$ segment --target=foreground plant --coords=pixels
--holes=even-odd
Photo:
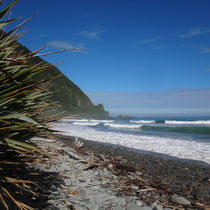
[[[19,0],[15,0],[13,3],[0,12],[0,93],[0,209],[8,209],[12,206],[16,206],[20,209],[32,209],[31,207],[17,200],[15,196],[23,191],[31,191],[30,184],[35,184],[27,180],[21,180],[17,173],[10,173],[10,169],[14,170],[15,166],[16,171],[21,170],[19,166],[23,161],[32,161],[32,158],[25,158],[29,154],[33,154],[33,156],[42,152],[34,145],[30,142],[30,138],[36,136],[41,136],[46,135],[50,130],[46,124],[52,120],[44,116],[43,113],[44,109],[49,106],[47,99],[49,95],[48,87],[51,79],[34,82],[33,77],[48,69],[49,65],[44,64],[32,65],[30,62],[38,51],[26,54],[21,51],[20,44],[15,40],[20,36],[19,31],[26,21],[20,24],[8,32],[3,30],[6,25],[18,19],[2,21],[3,18],[8,12],[17,2]]]

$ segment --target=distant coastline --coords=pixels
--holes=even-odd
[[[113,116],[115,117],[111,116],[110,119],[119,119],[128,118],[135,119],[136,117],[129,115],[119,115],[117,116]]]

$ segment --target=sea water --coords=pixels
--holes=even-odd
[[[187,161],[194,161],[200,164],[204,164],[209,166],[210,162],[210,117],[208,118],[134,118],[112,119],[64,119],[52,125],[55,129],[59,130],[61,134],[80,137],[89,140],[110,144],[114,146],[122,146],[139,153],[147,153],[168,158],[178,158]]]

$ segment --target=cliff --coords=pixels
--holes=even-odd
[[[51,111],[54,113],[64,116],[74,115],[78,115],[82,117],[97,118],[104,118],[109,117],[109,113],[105,111],[103,105],[99,104],[100,105],[94,105],[87,95],[75,84],[62,73],[56,66],[52,65],[48,70],[34,77],[34,80],[40,80],[42,79],[54,77],[60,75],[54,82],[53,80],[53,84],[50,88],[51,93],[52,91],[52,97],[49,99],[53,102],[57,102],[60,106],[60,108],[57,108]],[[49,64],[49,63],[39,57],[34,57],[31,61],[32,64],[37,64],[41,62]],[[20,46],[20,50],[26,52],[26,53],[30,52],[27,48],[21,45]]]

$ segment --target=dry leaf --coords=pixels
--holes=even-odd
[[[66,193],[69,194],[73,195],[78,196],[78,192],[74,190],[68,189],[66,189]]]

